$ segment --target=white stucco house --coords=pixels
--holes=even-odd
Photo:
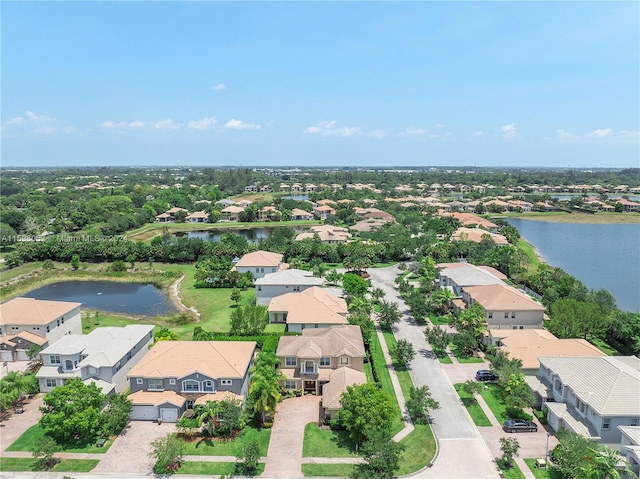
[[[287,269],[273,273],[265,274],[264,276],[255,280],[256,296],[256,303],[259,305],[268,305],[272,298],[288,293],[299,292],[303,291],[310,287],[314,286],[323,287],[324,279],[314,277],[312,272],[303,270],[293,269]]]

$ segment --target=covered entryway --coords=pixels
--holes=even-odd
[[[163,422],[173,423],[177,422],[178,418],[178,409],[174,408],[161,408],[160,411],[160,418],[161,418]]]

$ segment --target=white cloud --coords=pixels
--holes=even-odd
[[[577,140],[578,138],[579,137],[563,129],[557,129],[556,132],[556,140],[561,141],[570,141]]]
[[[314,134],[319,134],[324,137],[350,137],[361,132],[363,128],[357,127],[336,127],[336,120],[316,123],[316,126],[309,127],[302,131],[303,133]]]
[[[208,117],[198,120],[192,120],[187,123],[187,129],[202,130],[211,129],[215,128],[218,122],[216,116]]]
[[[444,128],[445,125],[440,123],[437,123],[435,126],[436,129],[439,129]]]
[[[623,139],[638,140],[640,137],[640,132],[634,131],[621,130],[615,137],[618,138]]]
[[[515,124],[506,124],[508,125],[504,125],[499,129],[503,132],[502,133],[503,138],[508,140],[515,139],[517,134]]]
[[[120,122],[108,121],[101,123],[101,127],[105,129],[155,129],[160,130],[181,129],[184,125],[178,122],[175,122],[171,119],[164,119],[166,120],[155,121],[144,121],[138,120],[130,122]]]
[[[261,129],[261,126],[257,124],[246,123],[240,120],[232,119],[231,118],[224,126],[225,128],[230,129],[238,129],[242,130],[249,129]]]
[[[400,136],[417,135],[424,135],[430,132],[429,131],[428,129],[420,128],[408,128],[403,131],[405,132],[400,133]]]
[[[476,138],[485,136],[484,135],[484,131],[475,131],[471,136]]]
[[[214,86],[213,84],[212,89],[217,91],[221,90],[225,90],[226,88],[225,84],[221,83],[215,85]]]
[[[26,123],[26,120],[22,117],[15,117],[5,122],[5,125],[20,125]]]
[[[599,139],[600,138],[604,138],[608,136],[612,133],[612,129],[611,128],[608,128],[604,129],[598,129],[586,135],[587,138],[595,138]]]
[[[4,127],[8,127],[17,131],[21,131],[25,132],[30,131],[41,134],[51,134],[55,132],[60,131],[67,133],[76,129],[74,127],[62,125],[60,121],[53,117],[47,114],[38,115],[32,111],[26,111],[24,116],[18,116],[10,119],[4,122]]]
[[[389,129],[373,129],[369,134],[369,136],[376,138],[384,138],[389,136],[391,132]]]

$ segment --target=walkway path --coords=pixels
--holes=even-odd
[[[301,470],[305,426],[310,422],[318,423],[320,416],[320,396],[307,395],[302,397],[286,399],[277,405],[269,446],[265,470],[261,477],[276,478],[304,477]]]
[[[184,274],[169,286],[169,296],[172,301],[178,308],[181,312],[185,312],[189,311],[193,313],[196,318],[196,322],[200,321],[201,316],[198,310],[194,307],[189,307],[184,304],[180,295],[179,290],[180,283],[184,280],[185,276]]]
[[[397,338],[407,340],[413,344],[418,354],[411,364],[410,374],[416,387],[428,385],[432,395],[441,405],[440,409],[431,412],[432,428],[438,444],[438,452],[433,467],[420,471],[413,476],[426,478],[471,479],[498,478],[498,473],[493,457],[475,425],[459,400],[458,396],[438,360],[433,358],[432,351],[423,334],[423,328],[418,326],[405,314],[403,320],[398,324],[394,333]],[[382,288],[386,295],[386,300],[399,303],[401,312],[407,307],[394,289],[394,280],[399,271],[395,266],[389,268],[373,268],[368,270],[373,286]]]

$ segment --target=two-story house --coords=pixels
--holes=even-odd
[[[531,387],[538,403],[542,403],[548,410],[547,419],[550,426],[557,431],[561,426],[584,436],[609,444],[621,442],[622,434],[618,426],[638,426],[640,422],[640,359],[634,356],[606,356],[600,357],[539,357],[540,367],[537,377],[526,377],[527,384]]]
[[[231,222],[238,222],[240,213],[246,208],[238,206],[232,205],[224,208],[220,211],[221,215],[220,221]]]
[[[352,237],[351,233],[349,233],[347,228],[330,225],[321,225],[317,226],[312,226],[309,232],[301,233],[296,236],[295,240],[300,241],[306,239],[313,239],[316,234],[322,243],[332,244],[342,244],[347,242]]]
[[[326,328],[336,325],[348,325],[347,314],[347,304],[343,298],[339,298],[327,290],[313,285],[304,291],[285,294],[272,298],[268,307],[270,322],[275,323],[286,323],[287,331],[299,332],[308,329]]]
[[[484,266],[477,266],[467,263],[448,263],[437,266],[440,270],[438,283],[438,287],[451,289],[454,295],[459,298],[463,295],[463,287],[496,284],[504,284],[505,275],[498,271],[490,267]]]
[[[128,325],[124,327],[107,327],[97,328],[87,335],[75,334],[65,336],[40,352],[43,365],[36,375],[42,392],[47,392],[59,385],[63,385],[67,379],[80,378],[86,383],[93,382],[106,394],[125,391],[127,387],[127,374],[137,362],[141,360],[148,351],[148,346],[153,340],[153,325]]]
[[[497,246],[504,246],[509,244],[507,239],[503,236],[480,228],[474,228],[460,227],[451,236],[452,241],[469,241],[479,243],[486,237],[490,238]]]
[[[208,223],[210,214],[204,211],[197,211],[193,213],[186,216],[185,221],[187,223]]]
[[[36,335],[28,331],[22,331],[17,334],[11,335],[0,336],[0,360],[4,362],[21,361],[25,361],[29,360],[28,351],[33,347],[44,348],[48,343],[47,338]]]
[[[237,272],[242,273],[250,272],[255,279],[261,278],[270,273],[274,273],[288,268],[288,264],[282,262],[283,256],[282,254],[259,250],[251,253],[245,254],[235,265],[234,267]]]
[[[290,220],[294,221],[299,220],[312,220],[314,216],[310,213],[304,210],[302,210],[298,208],[293,208],[290,215]]]
[[[0,337],[12,337],[22,332],[26,331],[46,339],[50,345],[67,334],[82,334],[82,329],[80,311],[81,303],[43,300],[19,297],[0,304]]]
[[[277,272],[266,274],[262,277],[255,280],[256,302],[259,305],[268,305],[272,298],[288,293],[299,292],[303,291],[312,286],[323,287],[324,279],[314,277],[312,272],[303,270],[293,269],[288,269]]]
[[[313,213],[315,217],[322,220],[326,219],[331,216],[335,216],[336,210],[330,206],[326,205],[318,205],[313,208]]]
[[[220,400],[230,396],[247,399],[249,384],[249,371],[253,364],[256,343],[252,341],[160,341],[151,348],[147,354],[128,374],[130,392],[129,399],[133,402],[132,420],[161,420],[165,422],[176,422],[185,411],[203,402]]]
[[[537,329],[542,327],[545,311],[545,307],[535,301],[521,291],[505,284],[488,284],[490,285],[472,286],[464,287],[462,297],[465,304],[469,306],[477,302],[483,307],[486,312],[487,329]]]
[[[288,389],[300,389],[322,395],[325,414],[331,416],[340,408],[339,399],[347,386],[366,383],[366,376],[363,372],[363,361],[366,354],[360,328],[351,324],[323,329],[304,329],[301,336],[284,336],[280,338],[276,352],[277,357],[280,361],[280,369],[286,378],[281,385]]]

